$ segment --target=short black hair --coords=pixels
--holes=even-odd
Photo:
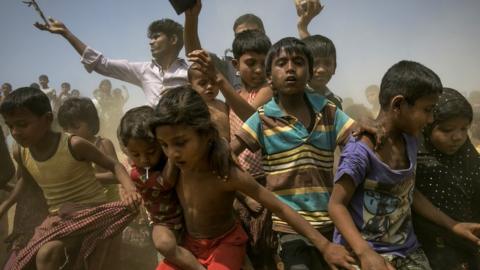
[[[156,139],[150,128],[150,121],[154,115],[154,108],[147,106],[141,106],[129,110],[125,113],[121,120],[117,131],[117,135],[119,140],[124,147],[126,147],[130,139],[135,139],[144,140],[151,143],[156,143]]]
[[[265,66],[267,76],[271,75],[272,66],[274,58],[276,58],[281,52],[283,50],[288,54],[300,54],[305,56],[308,62],[309,66],[309,74],[311,78],[313,74],[313,67],[314,61],[311,52],[308,48],[305,43],[298,39],[293,37],[287,37],[280,40],[273,45],[270,49],[266,57],[266,61]]]
[[[167,37],[171,38],[174,34],[177,38],[177,48],[178,52],[181,50],[184,44],[183,36],[183,32],[184,30],[182,25],[170,19],[166,18],[163,19],[154,21],[149,25],[147,34],[148,38],[150,38],[156,33],[164,33]]]
[[[320,35],[313,35],[302,39],[302,40],[310,51],[311,51],[313,57],[332,57],[335,61],[336,63],[336,49],[334,43],[327,37]]]
[[[398,95],[404,96],[407,102],[412,105],[420,98],[431,95],[441,94],[443,90],[442,84],[440,78],[430,69],[419,63],[412,61],[403,60],[390,67],[382,79],[380,87],[379,102],[382,109],[388,108],[392,98]]]
[[[234,58],[238,60],[241,56],[247,52],[255,52],[261,54],[267,54],[272,44],[269,38],[263,33],[258,31],[252,30],[248,30],[240,33],[236,36],[232,44],[232,50]]]
[[[81,121],[86,123],[91,133],[95,135],[99,132],[100,126],[100,122],[97,110],[94,104],[91,99],[82,97],[72,97],[65,100],[58,110],[58,116],[57,116],[59,123],[62,128],[67,129],[73,126],[76,121]]]
[[[11,92],[5,99],[0,106],[0,113],[3,115],[11,113],[18,109],[26,109],[28,110],[37,116],[42,116],[52,111],[51,105],[49,100],[45,93],[38,89],[30,87],[21,87]]]
[[[10,83],[6,82],[2,84],[2,87],[5,86],[9,88],[11,91],[12,89],[12,85]]]
[[[66,82],[63,82],[61,85],[61,87],[66,86],[70,88],[71,88],[71,87],[70,83]]]
[[[261,19],[257,16],[253,14],[249,13],[242,15],[235,20],[233,27],[233,31],[235,32],[235,31],[239,25],[247,23],[248,24],[252,24],[257,25],[265,34],[265,31],[263,23]]]
[[[40,85],[39,84],[34,82],[35,83],[31,83],[30,86],[31,88],[40,89]]]
[[[39,81],[41,79],[45,79],[49,80],[48,76],[44,74],[41,74],[39,77]]]

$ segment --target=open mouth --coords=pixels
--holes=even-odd
[[[289,84],[295,84],[297,82],[297,78],[294,76],[288,76],[285,80],[286,83]]]

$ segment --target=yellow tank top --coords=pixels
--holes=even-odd
[[[63,204],[69,202],[84,204],[93,204],[106,202],[105,191],[101,184],[96,180],[92,164],[88,162],[76,160],[71,154],[69,145],[70,135],[65,133],[61,133],[61,137],[55,154],[49,159],[45,161],[36,161],[27,148],[20,147],[22,161],[24,166],[41,188],[47,202],[50,213],[56,213]]]

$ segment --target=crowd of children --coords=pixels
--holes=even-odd
[[[221,58],[202,47],[198,31],[202,2],[197,0],[194,6],[186,11],[184,27],[171,19],[154,20],[147,29],[152,60],[147,62],[110,59],[83,43],[62,22],[49,18],[49,24],[36,24],[37,28],[63,36],[81,56],[85,69],[140,86],[148,104],[122,112],[129,95],[127,89],[113,89],[109,79],[102,80],[92,99],[74,94],[69,83],[62,83],[60,95],[50,87],[48,77],[41,74],[38,86],[13,88],[8,82],[3,84],[0,105],[3,126],[0,139],[0,188],[9,194],[0,198],[0,219],[16,204],[12,233],[5,239],[8,255],[0,258],[3,269],[234,269],[348,269],[381,270],[480,269],[480,156],[478,152],[480,107],[473,92],[470,103],[459,91],[444,87],[435,72],[418,62],[404,60],[394,64],[386,71],[379,86],[371,85],[364,91],[371,108],[358,104],[347,104],[327,87],[337,67],[335,46],[331,39],[321,35],[309,35],[308,24],[323,8],[318,0],[296,1],[299,38],[286,37],[272,45],[259,18],[252,14],[241,15],[234,23],[233,58]],[[149,227],[132,225],[141,213],[146,213]],[[136,251],[126,242],[139,242],[140,262],[134,264]],[[10,150],[5,139],[6,133],[16,141]],[[178,56],[185,44],[186,61]],[[221,93],[225,101],[216,97]]]

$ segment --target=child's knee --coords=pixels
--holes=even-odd
[[[57,262],[57,264],[61,260],[65,258],[65,248],[66,248],[65,244],[61,241],[50,241],[45,244],[41,247],[37,253],[36,257],[36,261],[37,265],[39,264],[43,265],[46,264],[50,264],[53,262]]]
[[[152,235],[154,244],[154,245],[158,252],[160,252],[164,257],[168,258],[175,255],[176,254],[177,244],[176,238],[173,232],[168,229],[155,229],[155,227]]]

